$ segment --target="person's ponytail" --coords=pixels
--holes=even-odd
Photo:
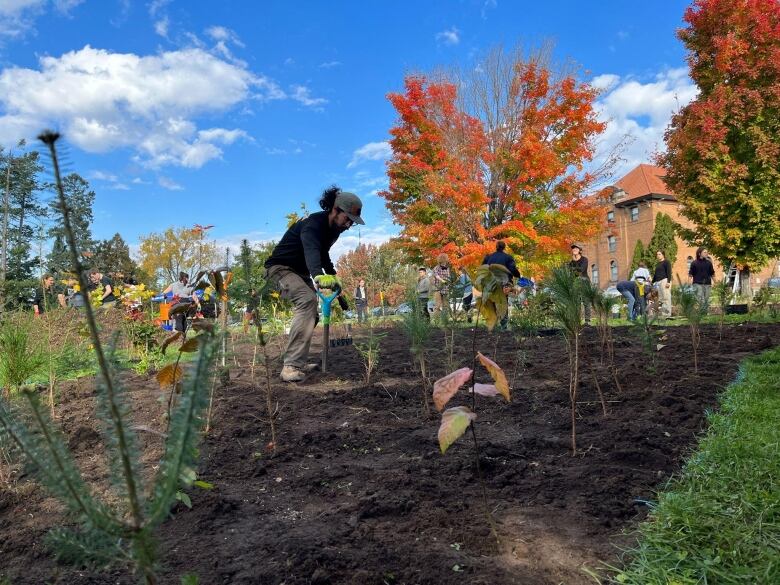
[[[335,204],[335,200],[337,196],[341,191],[340,187],[333,185],[325,190],[324,190],[319,200],[319,204],[322,209],[329,212],[331,211]]]

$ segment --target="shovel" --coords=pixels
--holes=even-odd
[[[318,288],[317,293],[322,302],[323,330],[322,372],[326,372],[328,365],[328,354],[330,343],[330,322],[332,303],[334,299],[339,298],[340,305],[343,307],[347,302],[339,296],[341,289],[339,285],[336,285],[332,288]],[[327,291],[331,289],[332,293],[328,295],[323,294],[322,290]]]

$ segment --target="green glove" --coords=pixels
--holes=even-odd
[[[333,275],[322,274],[314,277],[315,282],[319,288],[333,289],[337,287],[341,288],[341,283],[337,276]]]

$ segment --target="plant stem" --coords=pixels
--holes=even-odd
[[[40,137],[49,147],[53,165],[57,191],[63,217],[64,227],[70,250],[70,254],[85,300],[84,308],[99,365],[104,381],[109,407],[109,411],[116,434],[129,502],[132,525],[135,530],[140,530],[144,522],[135,477],[133,472],[127,439],[121,413],[117,401],[112,378],[108,363],[103,352],[97,326],[88,292],[88,288],[84,274],[84,269],[79,256],[70,217],[70,210],[64,192],[55,145],[58,135],[54,134],[45,134]]]

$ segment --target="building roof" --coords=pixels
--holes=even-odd
[[[615,183],[615,187],[623,190],[626,194],[624,201],[644,197],[651,195],[661,196],[664,198],[676,198],[675,194],[669,189],[664,180],[666,173],[665,169],[653,165],[645,164],[640,164]]]

